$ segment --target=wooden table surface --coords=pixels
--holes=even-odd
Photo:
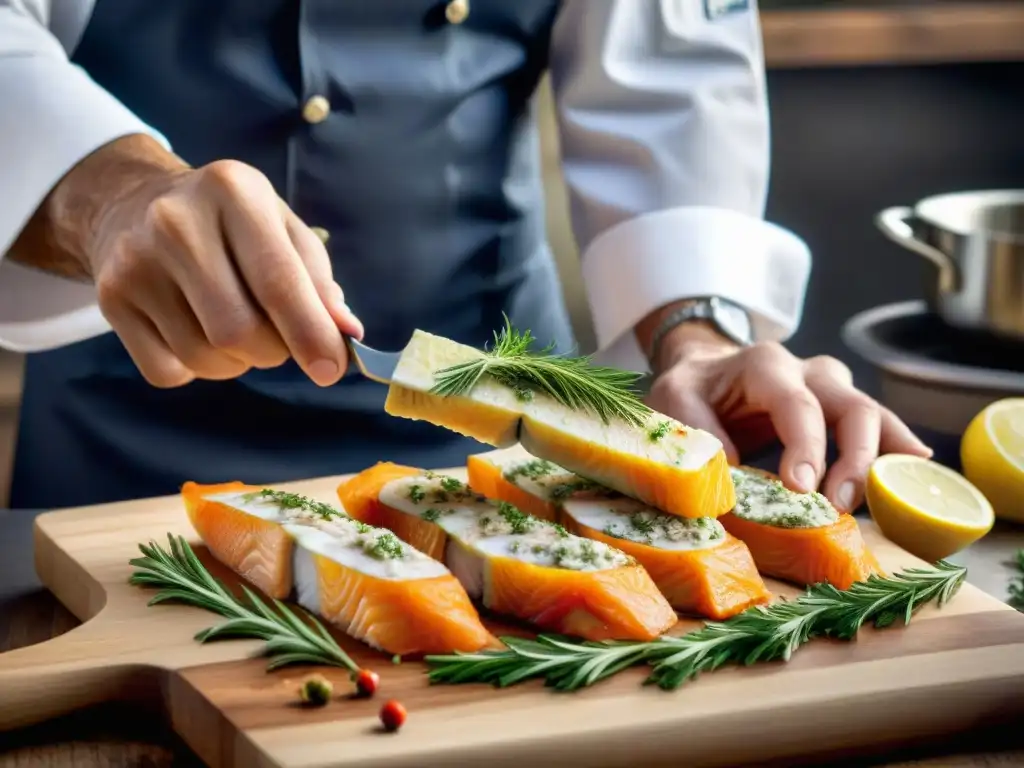
[[[970,62],[1019,61],[1024,58],[1024,2],[1009,0],[835,0],[823,3],[794,0],[777,9],[762,1],[761,19],[766,63],[769,68],[837,67],[891,65],[905,66]]]
[[[0,768],[124,768],[130,766],[150,768],[203,766],[201,762],[165,725],[157,702],[104,707],[14,733],[0,734]],[[30,512],[0,512],[0,651],[39,642],[72,629],[79,622],[36,581],[32,565],[31,530],[34,515]],[[913,747],[880,759],[852,759],[846,763],[829,762],[829,766],[917,766],[935,768],[1024,766],[1024,735],[1007,728],[994,728],[944,743]],[[987,543],[962,554],[962,558],[980,578],[973,581],[983,589],[1002,590],[1006,578],[1000,571],[1007,552],[1024,544],[1024,531],[1011,529],[995,533]]]

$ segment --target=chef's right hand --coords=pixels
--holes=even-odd
[[[194,170],[144,137],[128,137],[134,143],[102,164],[101,152],[118,152],[119,139],[88,158],[101,177],[118,179],[118,192],[99,203],[85,254],[98,294],[99,306],[145,378],[157,387],[177,387],[196,379],[224,380],[240,376],[251,368],[273,368],[292,358],[319,386],[333,385],[345,372],[349,363],[342,333],[362,338],[363,326],[346,305],[342,289],[333,279],[331,263],[323,243],[280,199],[269,180],[258,169],[225,159]]]

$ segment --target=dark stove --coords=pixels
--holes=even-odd
[[[1024,343],[952,328],[931,312],[923,301],[910,301],[873,308],[851,318],[843,327],[843,341],[858,355],[876,368],[881,382],[881,401],[920,434],[934,449],[938,460],[955,468],[959,463],[959,440],[972,418],[991,402],[1008,397],[1024,397]]]

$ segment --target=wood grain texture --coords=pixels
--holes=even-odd
[[[800,651],[789,664],[721,670],[671,694],[639,686],[640,670],[578,694],[559,695],[532,684],[502,692],[484,686],[428,687],[420,663],[398,665],[349,641],[345,647],[382,674],[382,690],[374,701],[340,699],[317,711],[297,707],[295,691],[303,669],[265,673],[263,660],[249,658],[260,646],[252,641],[231,641],[199,646],[191,637],[218,617],[182,606],[145,607],[150,594],[125,584],[137,544],[178,532],[197,543],[177,496],[64,511],[41,516],[36,523],[36,561],[40,578],[84,624],[51,641],[0,655],[0,729],[26,725],[102,701],[159,698],[173,726],[194,751],[212,766],[396,766],[493,764],[675,765],[684,753],[689,765],[743,764],[816,752],[826,754],[964,731],[980,723],[1024,713],[1024,616],[968,585],[945,611],[925,609],[907,630],[865,631],[855,644],[818,642]],[[386,697],[400,698],[410,709],[410,722],[398,735],[378,733],[376,709]],[[921,563],[881,538],[869,523],[864,531],[886,569],[896,569]],[[332,503],[338,478],[287,484],[289,488]],[[774,593],[792,595],[795,591],[770,581]],[[345,674],[337,672],[334,679],[346,690]]]
[[[761,12],[766,64],[772,68],[879,65],[907,65],[966,62],[1013,61],[1024,59],[1024,4],[1004,2],[927,3],[871,8],[824,9]]]

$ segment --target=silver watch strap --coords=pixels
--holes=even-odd
[[[656,364],[664,337],[671,331],[683,323],[696,319],[707,319],[710,314],[708,303],[697,300],[690,300],[683,306],[678,308],[664,317],[655,329],[652,335],[650,345],[647,351],[647,358],[652,367]]]
[[[711,322],[720,333],[741,346],[747,346],[752,342],[748,339],[741,339],[717,321],[713,309],[713,303],[718,300],[714,298],[697,298],[689,300],[682,306],[667,315],[658,325],[652,335],[647,357],[650,364],[653,368],[656,363],[662,342],[667,334],[684,323],[696,320],[706,320]]]

